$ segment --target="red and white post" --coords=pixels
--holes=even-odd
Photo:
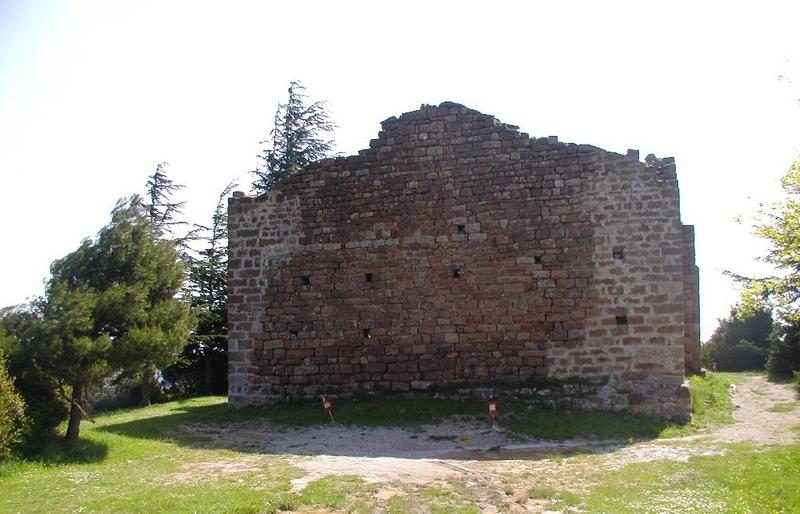
[[[329,395],[324,395],[320,398],[322,398],[323,408],[325,413],[327,413],[330,417],[332,422],[335,422],[334,418],[332,414],[332,404],[331,399]]]
[[[492,424],[493,425],[494,425],[496,420],[497,414],[497,400],[494,398],[490,398],[489,403],[489,414]]]

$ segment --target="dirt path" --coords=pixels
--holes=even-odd
[[[751,375],[747,382],[736,385],[733,396],[735,423],[719,428],[713,435],[714,439],[721,442],[739,442],[750,441],[762,444],[786,444],[791,442],[797,437],[792,428],[800,425],[800,408],[796,405],[797,397],[794,391],[785,385],[768,382],[762,375]]]
[[[308,483],[328,475],[357,475],[375,486],[376,509],[381,511],[392,497],[417,494],[421,488],[433,486],[445,490],[467,489],[482,512],[544,512],[552,502],[528,491],[549,489],[582,492],[591,486],[598,471],[617,469],[629,463],[659,460],[687,461],[691,456],[724,454],[724,443],[750,441],[760,444],[786,444],[796,439],[793,427],[800,425],[800,409],[792,390],[786,386],[767,382],[763,376],[753,375],[733,390],[735,423],[706,434],[631,444],[626,441],[598,441],[574,439],[559,442],[512,436],[473,419],[452,419],[439,424],[409,428],[361,428],[331,425],[292,429],[259,421],[221,425],[197,424],[187,427],[193,434],[203,437],[211,446],[232,449],[256,455],[288,455],[292,464],[305,471],[305,476],[293,482],[293,490],[302,490]]]

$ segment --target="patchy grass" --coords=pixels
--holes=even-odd
[[[290,481],[303,475],[301,471],[289,465],[284,457],[246,455],[230,451],[193,448],[180,443],[180,432],[175,430],[178,423],[187,419],[219,419],[220,398],[203,398],[190,401],[158,405],[147,408],[97,415],[97,425],[83,424],[80,444],[74,447],[55,441],[42,450],[36,459],[11,461],[0,465],[0,512],[18,512],[35,513],[91,511],[98,512],[273,512],[303,505],[351,511],[369,511],[366,501],[369,489],[359,480],[348,477],[328,477],[312,483],[300,494],[290,493]],[[229,413],[234,419],[246,414]]]
[[[559,410],[526,407],[518,403],[511,403],[507,409],[512,413],[503,418],[503,423],[517,433],[537,437],[560,439],[581,436],[602,439],[607,438],[626,439],[630,441],[660,437],[675,437],[689,434],[721,425],[733,423],[730,385],[735,381],[747,381],[741,375],[725,373],[709,373],[705,378],[694,376],[690,378],[690,387],[693,404],[693,420],[687,424],[678,424],[647,417],[612,413]]]
[[[447,441],[454,442],[458,440],[460,436],[454,435],[437,435],[433,434],[428,436],[428,440],[435,441]]]
[[[648,417],[617,414],[550,409],[530,406],[520,402],[499,400],[498,405],[500,412],[498,419],[499,424],[521,435],[554,439],[562,439],[580,436],[604,438],[650,438],[660,436],[665,429],[679,430],[680,426]],[[488,403],[476,401],[459,401],[422,395],[407,396],[388,395],[381,397],[368,397],[337,401],[334,405],[334,415],[337,423],[348,425],[372,427],[377,426],[391,426],[412,427],[417,425],[438,423],[450,416],[466,416],[488,420]],[[315,403],[287,403],[273,406],[263,411],[263,415],[272,422],[293,426],[304,426],[327,422],[321,407]]]
[[[181,442],[192,442],[177,429],[182,423],[207,422],[223,423],[261,419],[289,427],[318,425],[331,422],[320,406],[315,403],[284,403],[268,407],[228,410],[225,398],[210,397],[164,404],[147,408],[148,417],[122,412],[113,415],[101,430],[131,437],[168,438]],[[696,419],[693,425],[681,425],[642,416],[608,413],[549,409],[531,406],[515,401],[502,401],[498,403],[498,423],[516,434],[551,439],[563,439],[575,437],[641,439],[690,433],[698,426],[707,424]],[[413,428],[422,424],[435,424],[453,415],[489,421],[487,405],[483,402],[450,400],[420,395],[412,397],[391,395],[384,397],[371,397],[337,401],[334,405],[335,422],[345,425],[366,427],[393,426]]]
[[[790,402],[779,403],[768,409],[769,412],[782,413],[786,413],[794,411],[800,407],[800,401],[792,401]]]
[[[477,416],[483,412],[482,405],[473,402],[448,400],[427,395],[389,395],[384,396],[361,397],[345,400],[334,400],[333,413],[337,423],[367,427],[388,426],[410,427],[422,424],[431,424],[439,422],[445,418],[458,415]],[[289,426],[307,426],[328,421],[319,402],[300,402],[294,403],[286,402],[266,408],[263,412],[270,421]]]
[[[430,509],[431,514],[449,514],[453,513],[464,514],[479,514],[480,511],[468,489],[461,483],[451,481],[445,486],[430,486],[424,489],[422,496]]]
[[[765,376],[765,372],[759,372],[750,371],[746,372],[708,372],[706,376],[710,379],[710,376],[715,376],[733,384],[742,384],[751,380],[751,378],[759,376]]]
[[[566,439],[575,437],[626,439],[632,440],[658,437],[664,435],[669,430],[680,430],[680,426],[662,420],[641,416],[600,412],[590,412],[570,410],[556,410],[532,407],[514,402],[502,406],[510,412],[501,416],[501,424],[507,427],[517,434],[550,439]]]
[[[312,482],[299,493],[284,493],[271,503],[280,511],[293,511],[305,507],[322,507],[347,512],[371,512],[370,504],[364,499],[366,490],[370,489],[360,477],[344,476],[328,476],[316,481]]]
[[[417,498],[409,496],[395,496],[389,500],[386,510],[387,514],[402,514],[410,512],[414,512],[415,507],[417,506],[419,502]]]
[[[249,454],[203,447],[204,442],[179,429],[182,424],[197,422],[225,424],[262,418],[288,427],[328,423],[320,405],[289,403],[268,407],[229,411],[224,397],[207,397],[97,415],[97,425],[84,423],[80,444],[70,447],[56,441],[41,449],[37,458],[0,463],[0,512],[228,512],[253,513],[311,509],[357,512],[375,511],[374,486],[354,477],[329,477],[310,483],[300,494],[291,492],[291,481],[303,473],[290,465],[285,457]],[[698,408],[692,425],[674,425],[644,417],[531,408],[512,401],[500,402],[499,424],[517,433],[548,438],[588,437],[637,439],[684,433],[730,420],[729,380],[721,373],[705,379],[693,379],[693,397]],[[757,455],[753,475],[773,482],[778,489],[755,490],[757,483],[750,481],[744,450],[732,452],[727,461],[694,459],[687,468],[692,480],[680,481],[682,465],[657,464],[627,467],[611,476],[620,489],[597,489],[587,499],[587,505],[643,505],[637,494],[647,497],[651,488],[664,488],[675,481],[674,491],[715,480],[715,488],[735,494],[769,494],[774,506],[791,505],[794,497],[783,490],[789,484],[773,477],[773,469],[795,472],[800,455],[776,452]],[[374,397],[335,402],[334,411],[338,423],[359,426],[414,426],[437,422],[449,416],[465,416],[488,420],[488,406],[482,402],[461,402],[421,395]],[[423,506],[432,512],[477,512],[473,493],[457,482],[420,489],[417,494],[391,498],[386,506],[389,512],[413,511]],[[561,509],[574,506],[578,497],[560,489],[532,491]],[[713,473],[727,471],[735,469],[730,480],[749,480],[740,490]],[[629,492],[624,486],[625,480],[637,478]],[[716,501],[713,490],[702,493]]]
[[[227,423],[261,419],[289,427],[311,426],[329,423],[330,419],[317,403],[300,403],[290,402],[264,407],[245,408],[234,410],[228,409],[226,397],[205,397],[184,401],[155,405],[147,408],[116,412],[106,416],[99,430],[120,435],[145,438],[168,439],[178,442],[192,442],[187,436],[176,429],[182,424],[199,422],[216,423]],[[430,397],[413,398],[398,396],[391,396],[387,398],[368,398],[338,401],[334,405],[334,416],[338,424],[369,427],[386,426],[414,427],[422,424],[433,424],[453,415],[476,416],[481,412],[481,405],[476,403],[452,401]]]
[[[726,512],[800,512],[800,488],[797,483],[800,472],[800,445],[796,445],[759,450],[752,447],[739,445],[729,448],[726,456],[694,457],[687,463],[661,461],[628,465],[620,470],[605,474],[600,485],[593,489],[585,499],[584,506],[591,512],[637,513],[642,512],[683,512],[687,513]]]
[[[736,383],[743,383],[748,379],[740,374],[724,373],[708,373],[705,378],[698,376],[693,376],[689,378],[693,409],[693,418],[690,426],[696,429],[703,429],[726,424],[730,424],[734,422],[732,415],[733,407],[731,393],[731,384]]]
[[[611,413],[558,410],[530,406],[517,401],[498,401],[499,424],[517,434],[552,439],[562,439],[575,437],[616,438],[632,440],[660,437],[670,437],[692,433],[698,430],[732,422],[731,411],[730,384],[742,377],[734,374],[716,373],[703,378],[696,376],[690,378],[694,410],[693,421],[689,424],[677,424],[646,417]],[[284,426],[311,426],[326,423],[330,420],[317,402],[288,402],[266,407],[229,410],[224,397],[207,397],[187,401],[156,405],[144,410],[124,411],[110,415],[101,430],[133,437],[181,437],[175,429],[183,423],[198,422],[213,422],[220,423],[262,419]],[[370,427],[385,426],[414,427],[424,424],[434,424],[454,415],[488,420],[488,408],[485,402],[452,400],[421,394],[417,395],[391,395],[338,400],[333,405],[336,422],[345,425]],[[142,416],[140,412],[147,412],[149,416]]]
[[[548,510],[563,510],[569,507],[574,507],[580,504],[581,500],[579,495],[569,492],[556,490],[555,488],[543,486],[540,486],[529,489],[526,496],[530,499],[541,499],[549,501]]]

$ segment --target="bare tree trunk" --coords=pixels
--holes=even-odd
[[[73,443],[78,441],[82,414],[79,407],[81,403],[83,395],[83,384],[75,384],[73,385],[68,426],[66,434],[66,441]]]
[[[204,362],[204,392],[206,395],[210,395],[213,393],[213,389],[212,364],[210,356],[207,357]]]
[[[144,407],[151,405],[151,390],[150,385],[151,375],[149,366],[143,370],[141,378],[141,398],[140,405]]]

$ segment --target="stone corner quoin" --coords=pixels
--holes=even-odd
[[[630,412],[666,418],[689,418],[690,404],[683,375],[699,368],[698,270],[694,261],[694,227],[682,224],[674,159],[649,156],[641,163],[637,150],[621,155],[589,145],[560,143],[556,137],[534,138],[492,117],[451,101],[386,119],[376,139],[357,155],[323,160],[288,178],[260,197],[236,194],[229,201],[229,400],[233,407],[329,393],[344,395],[380,390],[405,391],[439,385],[477,386],[501,382],[518,387],[541,380],[588,383],[571,399],[565,386],[563,402],[577,408]]]

